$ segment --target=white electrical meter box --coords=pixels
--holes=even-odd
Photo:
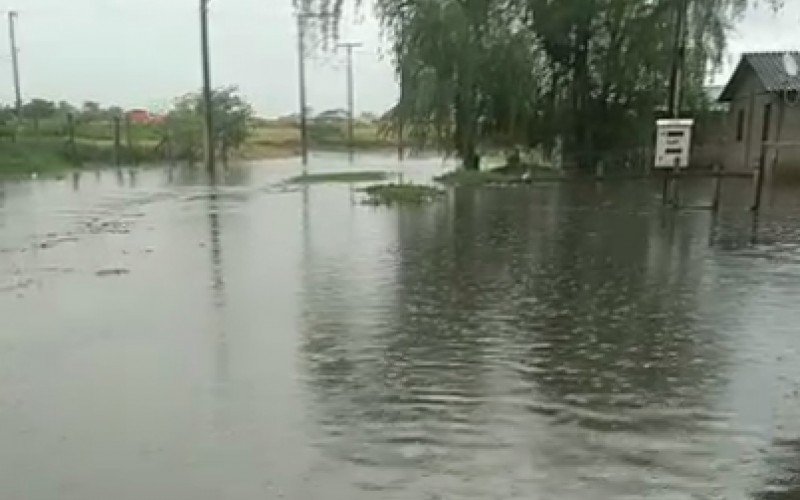
[[[691,148],[692,132],[694,120],[688,119],[664,119],[657,121],[657,135],[655,159],[655,167],[663,169],[670,168],[675,168],[677,161],[680,168],[687,168],[689,165]]]

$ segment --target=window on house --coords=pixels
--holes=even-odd
[[[766,104],[764,107],[763,123],[762,134],[762,142],[768,141],[770,137],[770,131],[772,108],[772,104]]]
[[[744,123],[745,117],[744,110],[740,109],[737,116],[736,135],[736,142],[742,142],[744,135]]]

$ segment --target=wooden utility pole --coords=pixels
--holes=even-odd
[[[308,159],[307,110],[306,93],[305,70],[305,21],[307,14],[302,13],[297,15],[298,29],[298,40],[299,82],[300,118],[301,152],[304,174],[307,169]]]
[[[15,92],[15,109],[17,118],[21,118],[21,111],[22,103],[18,56],[18,49],[16,41],[16,18],[18,17],[18,13],[14,11],[10,11],[8,14],[9,29],[11,48],[12,67]]]
[[[307,110],[306,81],[305,64],[305,56],[306,20],[312,18],[328,18],[334,15],[326,13],[304,12],[297,13],[298,33],[298,68],[299,76],[298,80],[299,88],[300,112],[301,152],[304,174],[307,170],[308,160],[308,138],[307,121],[308,123]]]
[[[688,14],[689,0],[676,0],[677,10],[676,15],[675,36],[669,86],[669,95],[668,110],[670,117],[679,119],[681,103],[681,93],[686,51],[686,27],[688,23]]]
[[[211,83],[210,71],[209,52],[208,13],[208,4],[209,0],[200,0],[201,32],[201,45],[203,84],[203,105],[205,128],[204,132],[205,154],[205,164],[209,173],[213,175],[215,168],[215,150],[213,115]]]
[[[359,42],[340,43],[339,46],[346,49],[347,59],[347,94],[348,116],[348,151],[352,162],[355,147],[354,132],[354,123],[355,117],[354,104],[354,93],[353,54],[353,49],[363,46]]]

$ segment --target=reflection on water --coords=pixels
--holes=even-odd
[[[352,205],[347,186],[308,186],[296,191],[263,189],[294,172],[298,165],[278,163],[269,167],[231,168],[212,186],[198,169],[136,170],[98,175],[96,184],[71,180],[0,185],[0,332],[0,441],[0,498],[109,498],[399,498],[732,498],[791,499],[800,489],[800,341],[797,337],[800,266],[800,203],[793,194],[775,190],[759,221],[746,211],[747,184],[726,186],[724,209],[716,218],[705,212],[662,209],[657,186],[644,183],[558,184],[520,188],[457,189],[439,203],[423,207],[384,209]],[[709,186],[689,183],[681,189],[688,202],[701,204]],[[97,278],[95,269],[114,265],[131,270],[124,276]],[[355,168],[373,169],[386,159],[359,158]],[[409,169],[433,175],[437,164],[420,162]]]

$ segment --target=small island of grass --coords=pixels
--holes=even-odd
[[[354,183],[373,182],[386,180],[388,176],[387,172],[377,171],[352,171],[350,172],[336,172],[305,174],[291,178],[288,182],[296,184],[338,183]]]
[[[382,205],[388,206],[398,204],[413,205],[417,205],[433,201],[444,194],[444,191],[431,186],[411,184],[380,184],[367,187],[362,190],[366,195],[365,204],[377,206]]]

